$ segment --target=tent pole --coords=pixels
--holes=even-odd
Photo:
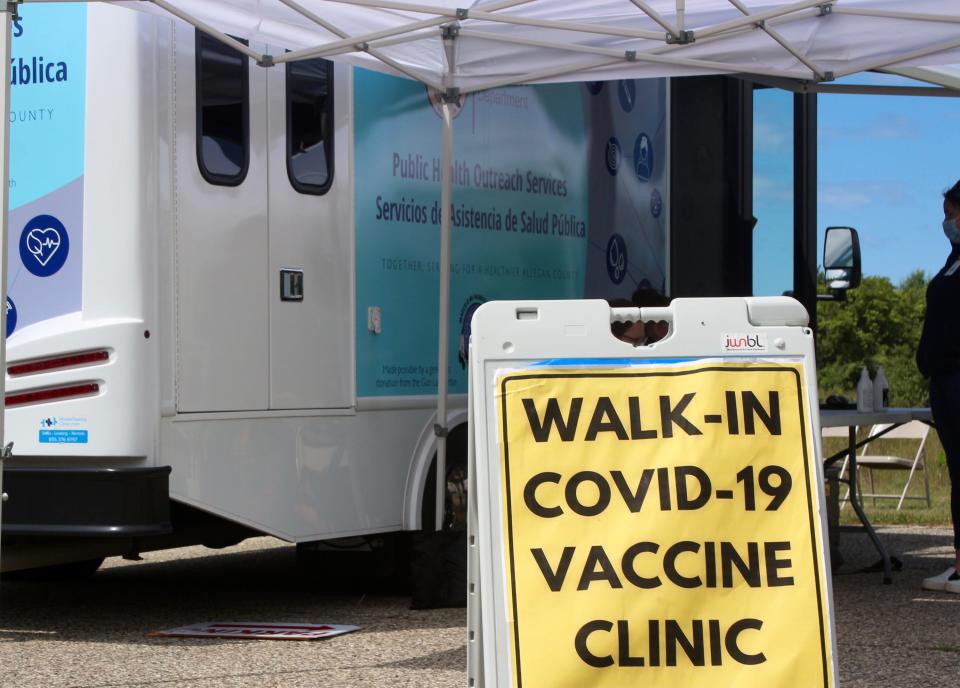
[[[435,527],[438,531],[442,529],[445,507],[446,486],[447,412],[449,340],[449,307],[451,240],[452,164],[453,133],[452,128],[454,103],[445,96],[442,106],[443,134],[442,139],[441,216],[440,239],[439,339],[437,405],[435,432],[437,436]]]
[[[2,159],[3,173],[0,194],[2,198],[2,217],[0,217],[0,300],[3,304],[0,315],[0,370],[6,371],[7,283],[7,263],[9,192],[9,156],[10,71],[7,67],[11,61],[12,21],[17,12],[18,6],[17,2],[7,2],[2,10],[3,22],[0,32],[0,62],[3,66],[3,86],[0,92],[0,110],[3,114],[2,133],[0,137],[0,155]],[[4,461],[9,451],[5,446],[0,453],[0,493],[2,493]],[[0,413],[0,447],[3,443],[5,424],[4,413]],[[7,497],[3,493],[0,502],[0,523],[2,523],[2,503]]]
[[[810,328],[816,331],[817,323],[817,213],[817,93],[798,93],[793,95],[794,105],[794,287],[794,297],[803,304],[809,314]]]

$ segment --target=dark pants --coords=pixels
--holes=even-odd
[[[930,381],[930,400],[932,413],[937,432],[945,451],[947,464],[951,483],[951,509],[954,532],[954,548],[960,551],[960,372],[947,375],[932,377]]]

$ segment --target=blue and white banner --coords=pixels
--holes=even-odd
[[[28,4],[20,8],[21,18],[14,23],[11,69],[10,149],[7,334],[49,318],[82,309],[83,186],[86,66],[86,7],[84,3]]]
[[[665,240],[663,201],[665,121],[664,81],[625,83],[619,94],[617,81],[596,85],[565,84],[497,89],[468,96],[458,106],[454,126],[449,386],[451,393],[465,393],[467,344],[473,312],[485,301],[497,299],[556,299],[629,296],[638,285],[664,288]],[[436,346],[423,347],[424,333],[437,331],[442,121],[425,88],[414,82],[359,69],[355,71],[355,118],[357,393],[360,397],[435,394],[437,385]],[[367,317],[372,307],[380,310],[381,332],[370,332]],[[627,148],[606,156],[608,140],[621,136]]]

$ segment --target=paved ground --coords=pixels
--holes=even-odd
[[[222,552],[195,548],[147,555],[144,562],[111,561],[88,582],[76,584],[4,582],[0,602],[0,687],[28,688],[144,686],[202,688],[329,686],[414,686],[418,688],[465,687],[465,614],[463,610],[409,611],[409,599],[383,593],[333,592],[297,574],[292,548],[265,537]],[[919,579],[944,568],[949,554],[947,530],[886,528],[882,537],[905,564],[892,586],[882,586],[879,573],[840,574],[834,578],[841,676],[845,688],[886,686],[937,687],[955,683],[960,675],[960,597],[919,591]],[[237,619],[360,624],[364,631],[319,642],[152,639],[146,632],[200,621]],[[862,535],[844,534],[842,544],[847,572],[870,564],[877,558]]]
[[[941,572],[951,562],[950,531],[946,529],[914,528],[880,528],[881,537],[891,553],[903,560],[903,569],[894,575],[893,585],[882,585],[880,573],[843,573],[875,563],[877,557],[866,536],[854,533],[841,535],[841,550],[846,560],[840,574],[833,577],[841,683],[846,688],[862,688],[881,686],[920,688],[937,688],[956,684],[960,677],[960,595],[924,591],[919,587],[923,578]]]

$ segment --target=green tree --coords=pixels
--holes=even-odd
[[[818,328],[816,346],[821,398],[839,393],[853,400],[862,365],[866,365],[873,375],[881,364],[890,383],[891,404],[895,406],[926,406],[929,402],[927,384],[915,367],[914,357],[922,325],[925,304],[926,276],[919,270],[912,273],[895,287],[888,278],[875,276],[865,277],[858,288],[850,291],[846,301],[821,301],[818,305]]]

